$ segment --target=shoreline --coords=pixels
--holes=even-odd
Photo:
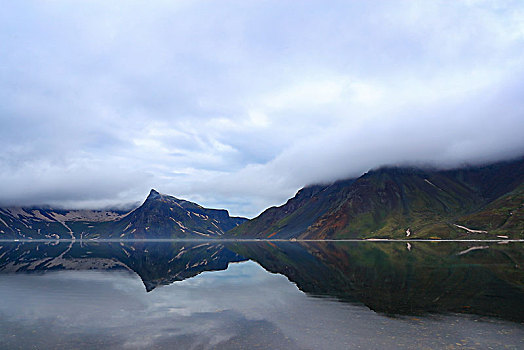
[[[324,239],[320,240],[310,239],[255,239],[213,238],[204,239],[194,238],[189,238],[185,239],[181,238],[172,238],[130,239],[102,239],[92,238],[90,239],[0,239],[0,242],[174,242],[178,241],[183,242],[260,242],[471,242],[516,243],[514,242],[520,243],[524,242],[524,239],[392,239],[382,238],[360,239]]]

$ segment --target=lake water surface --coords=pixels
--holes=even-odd
[[[350,348],[375,349],[411,348],[416,349],[471,349],[524,348],[524,243],[468,242],[244,242],[188,241],[63,242],[0,242],[0,349],[346,349]]]

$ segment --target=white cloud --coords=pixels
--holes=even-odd
[[[273,110],[297,110],[301,111],[305,109],[324,105],[332,103],[338,102],[346,84],[342,78],[335,80],[305,81],[292,86],[287,86],[279,91],[271,93],[261,101],[263,105]]]
[[[235,214],[254,215],[269,205],[281,203],[304,184],[349,176],[386,163],[431,161],[442,166],[509,157],[523,151],[524,107],[522,100],[524,69],[524,5],[521,1],[405,2],[314,1],[300,4],[292,1],[244,2],[164,1],[146,5],[136,1],[45,2],[0,1],[0,60],[0,148],[0,203],[47,202],[89,206],[142,200],[150,187],[211,206],[226,207]]]

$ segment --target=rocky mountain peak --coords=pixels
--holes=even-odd
[[[156,199],[161,197],[161,194],[157,191],[155,189],[151,189],[151,190],[146,200],[151,200]]]

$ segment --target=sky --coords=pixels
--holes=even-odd
[[[140,1],[0,0],[0,205],[50,205],[74,208],[97,208],[142,202],[151,188],[210,207],[228,209],[232,215],[253,217],[269,206],[280,205],[305,185],[356,176],[381,165],[416,164],[450,167],[507,159],[524,154],[524,1],[271,1]]]

